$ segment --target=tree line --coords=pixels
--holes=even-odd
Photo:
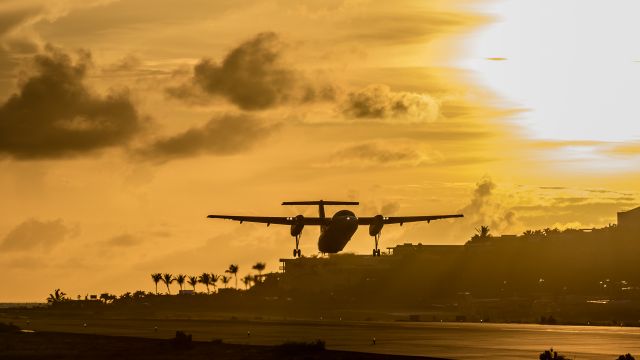
[[[228,275],[203,272],[201,275],[190,275],[180,274],[174,275],[170,273],[152,273],[151,278],[154,283],[156,294],[159,294],[158,287],[158,283],[163,283],[167,289],[167,294],[171,294],[171,290],[170,285],[175,282],[183,291],[185,283],[191,286],[195,293],[197,284],[205,285],[207,293],[210,293],[210,285],[215,293],[218,286],[218,282],[221,282],[226,289],[232,279],[235,280],[235,288],[238,288],[238,274],[240,269],[237,264],[230,264],[224,273]],[[262,272],[266,267],[266,263],[262,262],[258,262],[251,268],[259,273],[257,274],[247,274],[239,280],[245,285],[245,290],[255,283],[261,281],[262,277]]]

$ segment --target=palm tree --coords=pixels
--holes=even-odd
[[[261,272],[265,270],[266,266],[266,263],[262,262],[258,262],[251,268],[253,269],[257,271],[258,271],[258,277],[257,277],[253,280],[257,281],[260,279],[262,279]]]
[[[248,288],[253,281],[254,281],[254,277],[252,275],[248,274],[241,279],[241,280],[245,285],[245,289],[248,290]]]
[[[220,278],[222,282],[225,286],[225,290],[227,287],[227,285],[231,279],[232,278],[224,275]]]
[[[164,273],[162,276],[162,282],[166,285],[168,293],[168,294],[172,294],[170,292],[170,284],[176,279],[169,273]]]
[[[231,264],[227,270],[224,271],[227,273],[229,273],[233,275],[235,279],[235,286],[237,290],[237,274],[239,270],[239,266],[236,264]]]
[[[68,295],[62,291],[58,288],[59,289],[55,289],[54,293],[50,294],[46,301],[49,303],[55,303],[60,302],[66,300],[65,296]]]
[[[162,274],[160,273],[154,273],[150,275],[155,285],[156,295],[158,294],[158,284],[162,279]]]
[[[208,294],[209,292],[209,286],[211,281],[209,273],[203,273],[199,276],[198,281],[206,286],[207,292]]]
[[[180,274],[175,277],[175,281],[177,282],[179,286],[181,291],[183,290],[183,286],[187,278],[187,276],[183,274]]]
[[[219,279],[220,279],[220,275],[217,275],[213,273],[211,273],[210,276],[210,283],[214,288],[214,293],[216,290],[217,286],[216,284]]]
[[[491,237],[490,230],[489,226],[483,225],[479,228],[481,229],[476,229],[477,234],[481,239],[485,239],[486,238]]]
[[[187,283],[193,287],[193,291],[195,292],[197,283],[198,283],[198,278],[195,276],[189,276],[188,279]]]

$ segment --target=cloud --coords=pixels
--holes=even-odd
[[[190,129],[182,133],[155,141],[146,147],[138,151],[139,155],[148,158],[163,161],[171,159],[207,154],[222,155],[229,155],[239,153],[249,149],[259,142],[263,140],[279,127],[279,124],[271,125],[253,116],[245,114],[237,114],[235,115],[223,115],[209,120],[204,126]]]
[[[69,237],[77,234],[77,229],[73,229],[66,226],[62,220],[44,221],[33,219],[29,219],[17,226],[6,235],[0,244],[0,248],[4,251],[29,251],[40,250],[49,251]]]
[[[113,237],[105,241],[105,245],[116,247],[129,247],[137,245],[141,243],[140,239],[130,234],[122,234]]]
[[[402,162],[419,162],[422,156],[414,149],[406,147],[386,147],[376,143],[368,142],[367,143],[357,144],[344,148],[335,152],[332,157],[337,162],[345,162],[345,160],[353,160],[376,163],[377,164],[386,164]]]
[[[241,44],[226,55],[220,64],[210,59],[202,59],[194,68],[191,83],[167,89],[168,93],[175,97],[187,100],[199,97],[198,93],[203,92],[205,96],[222,97],[244,110],[263,110],[287,103],[297,103],[306,102],[322,99],[332,99],[335,95],[332,86],[316,87],[305,81],[300,73],[288,67],[282,60],[282,53],[283,45],[278,35],[272,32],[265,32],[257,35],[253,38]]]
[[[470,221],[473,226],[488,225],[492,230],[499,231],[504,231],[513,227],[517,222],[516,212],[512,209],[505,209],[499,199],[495,200],[495,190],[498,186],[488,177],[483,177],[476,185],[470,203],[459,211],[465,215],[465,221]]]
[[[28,7],[15,7],[7,9],[0,9],[0,37],[1,37],[12,31],[21,25],[28,20],[41,12],[42,10],[41,8],[34,6],[30,6]]]
[[[429,95],[410,92],[395,92],[385,85],[371,85],[363,89],[356,91],[349,92],[340,106],[340,110],[343,115],[348,118],[391,119],[404,119],[416,121],[430,122],[436,120],[439,115],[439,106],[437,101]]]
[[[90,54],[84,51],[74,63],[70,56],[49,46],[45,53],[33,57],[36,73],[24,81],[19,91],[0,106],[0,153],[20,159],[61,158],[124,144],[141,130],[141,120],[127,92],[113,92],[104,97],[95,94],[84,82],[88,68],[91,64]]]

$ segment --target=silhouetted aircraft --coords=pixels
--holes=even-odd
[[[291,226],[291,234],[295,239],[295,248],[293,252],[293,257],[301,257],[299,246],[300,236],[305,225],[320,226],[321,233],[318,242],[318,250],[323,253],[336,253],[342,251],[346,245],[351,239],[359,225],[369,225],[369,234],[374,238],[375,244],[373,251],[373,256],[380,256],[378,245],[382,228],[386,224],[402,224],[410,222],[427,221],[442,219],[463,217],[463,214],[446,215],[412,216],[388,217],[381,215],[370,217],[358,217],[350,210],[341,210],[335,213],[331,218],[325,217],[324,205],[359,205],[359,202],[341,201],[320,201],[305,201],[285,202],[281,205],[319,205],[319,217],[307,217],[300,215],[293,217],[273,217],[251,216],[219,215],[207,215],[208,218],[228,219],[243,222],[265,223],[269,225],[274,224]]]

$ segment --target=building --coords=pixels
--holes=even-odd
[[[640,206],[630,210],[617,213],[617,228],[622,232],[629,234],[636,234],[640,235]]]

